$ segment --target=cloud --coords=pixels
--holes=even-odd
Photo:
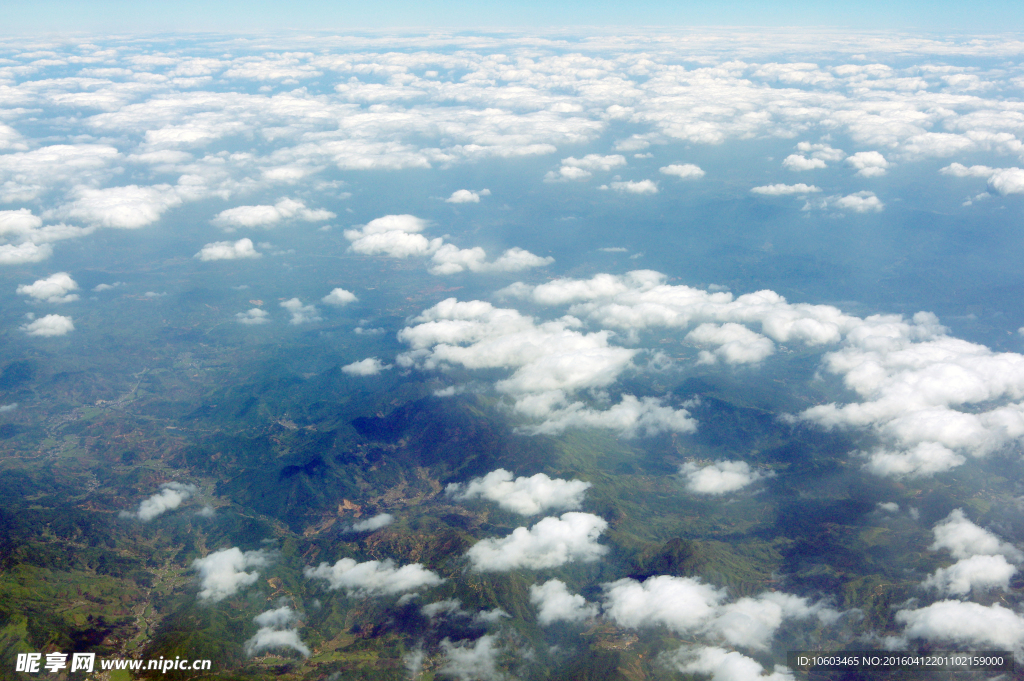
[[[346,305],[353,302],[357,302],[358,298],[352,293],[342,288],[334,288],[330,293],[324,296],[321,300],[323,303],[338,306]]]
[[[308,209],[302,201],[285,198],[272,205],[240,206],[222,211],[212,220],[212,224],[230,231],[239,228],[261,227],[268,228],[286,220],[295,219],[310,222],[319,222],[328,220],[336,217],[335,213],[321,209]]]
[[[538,608],[537,620],[543,627],[558,621],[578,622],[596,617],[598,612],[598,606],[594,604],[588,604],[582,596],[570,593],[563,581],[552,579],[541,585],[531,585],[529,590],[530,602]]]
[[[934,542],[929,548],[935,552],[946,548],[954,558],[962,559],[977,556],[988,556],[1003,555],[1017,562],[1024,561],[1024,554],[1012,545],[1002,541],[994,534],[970,521],[960,509],[955,509],[943,520],[933,527]]]
[[[761,650],[768,650],[771,639],[786,620],[815,617],[825,623],[834,622],[840,614],[820,604],[809,604],[807,599],[780,592],[767,592],[754,597],[745,597],[722,607],[706,628],[707,633],[732,645]]]
[[[18,328],[29,335],[46,337],[57,336],[62,336],[75,330],[72,318],[54,314],[50,314],[23,325]]]
[[[954,163],[943,168],[938,172],[955,177],[974,177],[987,178],[990,187],[1002,195],[1024,193],[1024,170],[1016,167],[1006,168],[996,168],[980,165],[976,165],[969,167],[959,163]]]
[[[881,153],[874,151],[868,151],[864,152],[858,152],[850,156],[846,159],[846,163],[857,169],[857,175],[864,177],[875,177],[885,175],[887,169],[890,165]]]
[[[687,479],[686,487],[689,491],[696,494],[719,495],[733,492],[748,486],[759,480],[769,476],[751,468],[745,461],[729,461],[721,460],[706,466],[701,467],[691,462],[681,466],[679,473]]]
[[[673,164],[659,168],[659,172],[663,174],[675,176],[684,179],[699,179],[705,175],[705,171],[698,166],[693,164]]]
[[[465,189],[461,189],[453,192],[451,196],[444,201],[455,204],[468,203],[480,203],[480,196],[486,196],[490,195],[490,191],[486,189],[476,192]]]
[[[409,214],[402,215],[388,215],[371,221],[361,228],[345,230],[344,235],[351,242],[350,251],[366,255],[386,255],[390,257],[403,258],[429,255],[441,247],[443,240],[439,238],[430,240],[418,233],[428,226],[426,221]]]
[[[370,376],[379,374],[381,371],[391,369],[393,365],[383,363],[380,359],[374,357],[368,358],[343,366],[342,371],[347,374],[355,376]]]
[[[458,364],[468,369],[504,368],[513,370],[512,375],[497,382],[494,388],[512,398],[515,409],[522,415],[540,423],[526,427],[533,433],[557,433],[571,427],[600,427],[614,429],[627,436],[671,430],[686,432],[696,429],[686,410],[674,410],[653,397],[640,400],[631,395],[623,395],[619,403],[608,409],[596,410],[570,398],[574,392],[610,386],[629,366],[638,351],[609,345],[610,333],[606,331],[585,334],[576,330],[580,321],[570,317],[541,323],[512,309],[497,308],[485,301],[462,302],[450,298],[423,312],[398,334],[398,339],[411,348],[396,358],[398,366],[432,370]]]
[[[680,634],[701,630],[718,612],[719,605],[726,595],[725,589],[717,589],[694,578],[661,575],[648,578],[643,583],[628,578],[605,584],[603,608],[604,615],[620,626],[634,628],[663,625]]]
[[[731,322],[721,325],[706,323],[702,324],[686,335],[685,340],[699,346],[715,348],[710,351],[701,351],[698,364],[713,364],[720,360],[728,364],[745,364],[758,363],[774,353],[775,347],[771,340],[750,330],[745,326]]]
[[[126,229],[140,228],[158,221],[164,212],[181,204],[182,200],[174,188],[169,185],[144,186],[132,185],[102,189],[94,189],[86,187],[78,187],[74,193],[77,198],[69,204],[60,208],[58,212],[66,217],[78,219],[97,226]]]
[[[390,514],[386,513],[382,513],[355,523],[352,526],[352,530],[358,532],[369,532],[377,530],[387,526],[394,522],[394,517]]]
[[[267,312],[259,308],[254,307],[243,313],[236,313],[235,317],[239,323],[247,325],[258,325],[268,323],[270,320]]]
[[[0,264],[7,265],[14,265],[40,262],[47,259],[52,256],[52,247],[48,244],[39,245],[29,242],[16,245],[10,244],[4,244],[0,245]]]
[[[323,321],[314,305],[303,305],[299,298],[293,298],[286,301],[281,302],[280,305],[291,313],[291,318],[288,322],[293,325]]]
[[[497,659],[502,650],[496,645],[497,637],[489,634],[481,637],[471,644],[467,642],[452,643],[447,637],[440,643],[444,656],[444,661],[437,674],[454,677],[460,681],[499,681],[507,677],[497,669]]]
[[[484,498],[495,502],[502,508],[524,515],[533,515],[550,510],[573,510],[581,507],[586,490],[592,487],[591,483],[578,480],[553,479],[540,472],[530,477],[520,477],[513,479],[513,473],[503,469],[497,469],[480,478],[475,478],[464,484],[452,483],[446,487],[445,493],[457,500]]]
[[[547,265],[555,261],[553,257],[540,257],[520,248],[512,248],[505,251],[498,259],[490,263],[485,262],[486,252],[481,248],[461,249],[449,243],[441,246],[433,253],[432,260],[434,264],[428,271],[433,275],[449,275],[459,273],[467,270],[475,272],[515,272]]]
[[[458,599],[449,599],[427,604],[421,608],[421,612],[430,619],[442,614],[449,616],[462,615],[464,616],[468,614],[461,607],[461,601]]]
[[[196,485],[176,482],[161,484],[161,491],[142,501],[135,513],[122,512],[122,517],[134,517],[146,522],[168,511],[178,508],[182,503],[198,493],[199,489]]]
[[[225,260],[259,258],[263,255],[255,250],[253,243],[250,238],[244,238],[234,242],[229,241],[215,242],[204,245],[200,251],[193,256],[203,261]]]
[[[580,159],[571,156],[561,161],[561,166],[557,172],[551,171],[546,174],[544,180],[548,182],[571,180],[581,180],[591,177],[594,172],[602,171],[606,172],[612,169],[627,164],[624,156],[616,154],[612,155],[589,154]]]
[[[611,182],[607,185],[602,185],[599,189],[611,189],[617,192],[641,195],[650,195],[658,193],[659,189],[657,183],[648,179],[639,181],[615,181]]]
[[[822,191],[819,187],[802,183],[792,185],[780,184],[774,184],[754,187],[750,191],[755,194],[767,196],[805,195],[809,193],[818,193]]]
[[[1000,649],[1014,650],[1019,653],[1024,645],[1024,618],[1012,611],[997,604],[985,606],[976,603],[946,600],[915,610],[899,610],[894,619],[905,626],[903,639],[923,639],[931,641],[947,641],[976,646],[990,645]]]
[[[1017,572],[1017,568],[1010,564],[1003,555],[977,555],[960,560],[951,566],[939,569],[922,582],[923,587],[936,589],[943,595],[955,595],[962,596],[968,594],[973,590],[981,591],[998,587],[1008,591],[1010,578]]]
[[[342,558],[333,565],[323,562],[316,568],[306,567],[303,574],[309,579],[321,579],[326,581],[330,590],[345,589],[348,595],[370,596],[391,595],[441,585],[445,580],[416,562],[397,569],[393,560],[358,562],[349,558]]]
[[[606,547],[597,543],[597,539],[609,524],[598,516],[589,513],[567,512],[559,518],[551,517],[543,519],[530,528],[520,527],[503,539],[485,539],[478,542],[465,553],[477,572],[508,571],[519,568],[540,569],[556,567],[572,562],[595,562],[608,551]]]
[[[97,292],[101,292],[114,289],[120,286],[124,285],[124,282],[114,282],[113,284],[109,284],[103,283],[99,284],[92,289],[92,291]]]
[[[40,279],[29,285],[19,285],[16,290],[17,294],[28,296],[38,301],[53,303],[66,303],[78,300],[79,296],[71,292],[79,289],[78,285],[67,272],[58,272],[44,279]]]
[[[783,159],[783,166],[789,170],[796,171],[803,171],[817,169],[826,168],[827,164],[824,160],[816,158],[808,158],[799,154],[792,154]]]
[[[199,599],[217,602],[237,593],[240,589],[254,584],[259,576],[258,572],[246,572],[246,568],[263,567],[269,564],[269,556],[261,550],[244,552],[244,554],[237,546],[211,553],[205,557],[193,560],[192,567],[199,573],[200,583]]]
[[[802,210],[810,210],[814,209],[850,211],[858,213],[879,212],[884,209],[884,205],[872,191],[863,191],[844,196],[833,196],[807,201]]]
[[[293,649],[308,658],[311,654],[309,648],[302,642],[294,626],[298,621],[298,615],[287,606],[271,610],[265,611],[252,619],[259,627],[257,633],[245,642],[244,649],[247,656],[253,656],[268,649]]]
[[[763,666],[755,660],[735,651],[730,651],[717,647],[692,647],[684,646],[668,658],[671,664],[679,671],[685,674],[697,674],[710,677],[711,681],[795,681],[792,673],[786,666],[776,665],[772,673],[766,675]]]

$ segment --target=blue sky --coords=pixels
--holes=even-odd
[[[61,0],[17,0],[5,3],[4,34],[58,31],[235,31],[292,29],[343,30],[418,27],[477,28],[488,27],[527,28],[568,26],[637,27],[680,27],[710,25],[787,26],[844,26],[857,29],[911,29],[945,32],[999,32],[1022,24],[1024,5],[1001,0],[978,3],[869,0],[855,3],[827,3],[804,0],[769,1],[733,0],[712,3],[689,0],[649,0],[641,2],[562,0],[558,2],[535,0],[505,4],[469,2],[398,0],[377,3],[306,0],[299,2],[244,2],[240,0],[211,2],[157,0],[152,2]]]

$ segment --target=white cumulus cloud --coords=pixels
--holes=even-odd
[[[778,184],[774,184],[754,187],[750,191],[755,194],[766,196],[774,196],[805,195],[811,193],[818,193],[822,191],[819,187],[802,183],[792,184],[794,185]]]
[[[134,517],[144,522],[148,521],[168,511],[176,509],[184,502],[198,493],[198,487],[191,484],[175,482],[162,484],[159,492],[141,502],[137,511],[133,513],[122,512],[122,516]]]
[[[682,465],[679,472],[686,480],[686,486],[689,491],[697,494],[718,495],[734,492],[768,476],[751,468],[745,461],[731,461],[721,460],[705,466],[700,466],[691,462]]]
[[[309,649],[301,640],[295,627],[298,622],[298,616],[290,607],[284,606],[273,610],[266,611],[252,618],[259,628],[256,634],[245,642],[244,649],[248,656],[256,655],[268,649],[291,649],[297,651],[305,657],[309,657],[311,653]]]
[[[480,196],[486,196],[490,195],[490,191],[486,189],[477,192],[466,189],[461,189],[453,192],[451,196],[444,201],[455,204],[466,203],[480,203]]]
[[[700,325],[686,335],[685,340],[698,346],[714,348],[700,352],[698,364],[712,364],[720,360],[728,364],[745,364],[758,363],[774,353],[775,349],[774,343],[766,337],[751,330],[740,324],[730,322],[722,325],[706,323]]]
[[[289,323],[293,325],[323,321],[316,307],[312,305],[303,305],[299,298],[293,298],[282,302],[279,305],[291,313],[291,317]]]
[[[203,261],[226,260],[259,258],[263,255],[256,251],[252,239],[244,238],[234,242],[228,241],[214,242],[204,245],[201,250],[193,256],[198,259]]]
[[[51,303],[66,303],[78,300],[78,294],[72,292],[79,289],[78,285],[67,272],[58,272],[44,279],[38,280],[31,284],[18,286],[16,292],[20,295],[25,295],[39,301]]]
[[[503,539],[485,539],[478,542],[465,553],[476,570],[481,572],[492,571],[507,571],[520,568],[541,569],[556,567],[572,562],[593,562],[600,559],[607,551],[606,547],[597,543],[598,536],[608,527],[607,522],[593,514],[577,512],[567,512],[559,518],[553,517],[544,518],[531,528],[519,527]]]
[[[934,551],[945,549],[955,558],[960,559],[983,555],[989,556],[1003,555],[1017,562],[1024,561],[1024,553],[1008,543],[1002,541],[994,534],[970,521],[961,509],[955,509],[942,521],[936,524],[932,531],[936,541],[929,548]]]
[[[338,306],[346,305],[353,302],[357,302],[358,298],[352,293],[342,288],[334,288],[330,293],[324,296],[321,300],[323,303]]]
[[[1010,564],[1003,555],[977,555],[967,558],[963,558],[951,566],[939,569],[922,582],[923,587],[936,589],[940,594],[962,596],[968,594],[973,590],[983,590],[995,588],[1008,589],[1011,577],[1017,572],[1017,568]]]
[[[355,522],[352,526],[352,530],[359,532],[366,532],[378,530],[391,524],[394,522],[394,518],[391,514],[385,513],[381,513],[361,521]]]
[[[235,594],[242,588],[254,584],[260,575],[257,571],[247,572],[247,568],[267,566],[270,558],[261,550],[257,551],[242,552],[237,546],[211,553],[205,557],[193,560],[192,566],[199,574],[201,590],[198,595],[201,600],[220,601]]]
[[[240,206],[222,211],[212,220],[212,224],[228,230],[240,228],[263,227],[271,227],[285,220],[293,219],[311,222],[319,222],[329,220],[337,216],[334,212],[321,209],[310,209],[301,201],[285,198],[272,205],[262,205]]]
[[[480,478],[475,478],[464,484],[452,483],[446,487],[446,493],[458,500],[484,498],[495,502],[502,508],[524,515],[533,515],[550,510],[572,510],[580,508],[586,491],[593,484],[578,480],[553,479],[541,472],[530,477],[521,476],[514,479],[512,473],[503,469],[497,469]]]
[[[556,579],[552,579],[540,585],[531,585],[529,591],[531,603],[538,608],[537,620],[543,626],[559,621],[578,622],[596,617],[598,612],[598,606],[594,604],[588,604],[583,596],[569,592],[564,582]]]
[[[672,164],[660,168],[659,171],[663,174],[675,176],[684,179],[697,179],[705,176],[705,171],[695,164]]]
[[[397,569],[393,560],[358,562],[349,558],[342,558],[333,565],[323,562],[317,568],[305,567],[304,574],[307,578],[325,580],[331,590],[345,589],[349,596],[357,595],[366,596],[392,595],[438,585],[446,581],[439,576],[418,563],[409,564]]]
[[[45,337],[60,336],[66,335],[75,329],[72,318],[54,314],[50,314],[18,327],[28,335]]]
[[[857,170],[857,175],[864,177],[877,177],[885,174],[890,165],[881,153],[874,151],[867,151],[865,152],[858,152],[850,156],[846,160],[845,162]]]
[[[342,371],[347,374],[355,376],[369,376],[376,375],[385,370],[391,369],[393,365],[385,364],[379,358],[371,357],[351,363],[342,367]]]
[[[697,674],[709,677],[713,681],[794,681],[795,677],[787,667],[777,664],[771,673],[766,674],[762,665],[753,659],[735,651],[731,651],[718,647],[692,647],[684,646],[668,658],[676,669],[685,674]]]
[[[270,320],[267,312],[259,308],[254,307],[245,312],[236,313],[235,318],[239,323],[247,325],[258,325],[268,323]]]

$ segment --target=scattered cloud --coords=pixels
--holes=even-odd
[[[705,171],[695,164],[672,164],[660,168],[659,171],[663,174],[674,176],[684,179],[698,179],[705,176]]]
[[[1003,555],[1017,562],[1024,561],[1024,553],[1008,543],[1002,541],[994,534],[970,521],[961,509],[954,509],[947,518],[933,526],[934,543],[929,548],[934,551],[948,550],[954,558],[962,559],[977,556],[986,556]]]
[[[305,657],[309,657],[311,653],[308,647],[301,641],[295,627],[299,619],[296,613],[288,605],[272,610],[266,611],[252,618],[259,628],[256,634],[245,642],[244,647],[246,654],[251,657],[268,649],[291,649],[297,651]]]
[[[257,227],[270,228],[284,221],[295,219],[308,222],[322,222],[336,217],[335,213],[321,209],[308,209],[302,201],[285,198],[279,201],[274,205],[262,205],[240,206],[222,211],[211,221],[214,225],[230,231],[240,228],[248,228]]]
[[[556,567],[572,562],[593,562],[600,559],[607,551],[606,547],[597,543],[597,539],[609,524],[598,516],[589,513],[567,512],[559,518],[553,517],[544,518],[531,528],[519,527],[503,539],[485,539],[478,542],[468,550],[466,555],[477,572],[508,571],[521,568],[532,569],[542,569]]]
[[[176,509],[185,501],[196,495],[199,491],[197,486],[191,484],[175,482],[162,484],[159,492],[141,502],[137,511],[133,513],[121,512],[122,517],[133,517],[146,522],[168,511]]]
[[[270,320],[267,312],[259,308],[254,307],[245,312],[236,313],[235,317],[239,323],[247,325],[258,325],[268,323]]]
[[[393,365],[385,364],[378,358],[371,357],[343,366],[342,371],[347,374],[355,376],[369,376],[376,375],[385,370],[391,369]]]
[[[606,172],[612,169],[627,164],[624,156],[616,154],[612,155],[589,154],[580,159],[569,157],[562,160],[561,165],[558,171],[549,171],[543,179],[547,182],[582,180],[591,177],[594,172]]]
[[[269,564],[269,557],[263,550],[242,552],[237,546],[211,553],[205,557],[193,560],[192,566],[199,574],[200,584],[199,599],[217,602],[235,594],[241,589],[255,583],[259,576],[258,571],[246,572],[248,568],[263,567]]]
[[[585,481],[553,479],[540,472],[530,477],[520,477],[513,479],[513,473],[503,469],[497,469],[480,478],[475,478],[464,484],[452,483],[446,487],[446,493],[457,500],[484,498],[495,502],[502,508],[524,515],[533,515],[551,510],[572,510],[580,508],[586,491],[593,485]]]
[[[296,325],[321,321],[322,320],[316,307],[312,305],[303,305],[299,298],[294,298],[281,302],[280,306],[292,314],[289,324]]]
[[[564,582],[553,578],[541,585],[531,585],[529,591],[531,603],[538,608],[537,620],[543,627],[558,621],[578,622],[597,617],[599,607],[595,604],[588,604],[584,597],[569,592]]]
[[[751,189],[751,193],[767,196],[805,195],[811,193],[818,193],[822,191],[819,187],[802,183],[792,185],[780,184],[774,184],[762,186],[758,186]]]
[[[612,181],[607,185],[603,185],[598,189],[611,189],[617,192],[640,195],[650,195],[658,193],[659,189],[657,183],[651,180],[647,179],[639,181]]]
[[[766,477],[770,476],[753,469],[745,461],[729,461],[721,460],[705,466],[699,466],[691,462],[681,466],[680,473],[686,480],[686,489],[694,494],[720,495],[740,490]]]
[[[679,672],[686,674],[697,674],[710,677],[711,681],[794,681],[795,677],[787,667],[780,665],[775,665],[773,672],[767,675],[762,665],[755,660],[738,652],[716,647],[684,646],[667,658]]]
[[[885,174],[890,165],[881,153],[874,151],[867,151],[865,152],[858,152],[850,156],[846,159],[846,163],[857,169],[857,176],[868,177],[877,177]]]
[[[66,303],[78,300],[78,294],[71,292],[79,289],[78,285],[67,272],[58,272],[44,279],[38,280],[31,284],[18,286],[16,292],[20,295],[28,296],[38,301],[52,303]]]
[[[829,210],[850,211],[858,213],[881,212],[885,206],[872,191],[862,191],[844,196],[832,196],[807,201],[802,210]]]
[[[1017,572],[1017,568],[1010,564],[1003,555],[976,555],[961,560],[946,568],[940,568],[922,582],[922,587],[936,589],[942,595],[964,596],[975,590],[981,591],[994,588],[1000,588],[1008,591],[1010,578]]]
[[[740,324],[730,322],[722,325],[706,323],[700,325],[686,335],[685,340],[700,347],[710,347],[712,350],[702,350],[699,355],[698,364],[715,364],[718,360],[732,365],[758,363],[774,353],[775,349],[774,343],[766,337],[751,330]]]
[[[438,671],[440,675],[453,677],[461,681],[501,681],[507,677],[497,669],[497,661],[502,649],[497,646],[497,639],[495,635],[487,634],[472,643],[461,641],[453,644],[448,638],[441,641],[441,648],[444,654],[444,661]]]
[[[907,639],[922,639],[932,641],[945,641],[978,646],[992,646],[998,649],[1013,650],[1019,654],[1024,646],[1024,618],[1013,611],[996,604],[985,606],[976,603],[953,600],[938,601],[924,608],[912,610],[899,610],[895,616],[896,621],[905,626],[901,640],[894,643],[905,646]]]
[[[461,189],[453,192],[451,196],[445,200],[448,203],[458,204],[463,203],[480,203],[480,196],[489,196],[491,192],[487,188],[477,192],[465,189]]]
[[[323,562],[317,568],[307,567],[303,571],[307,579],[324,579],[331,590],[345,589],[349,596],[369,596],[392,595],[439,585],[446,581],[417,562],[397,569],[393,560],[358,562],[349,558],[342,558],[333,565]]]
[[[205,245],[194,257],[203,261],[226,260],[259,258],[263,255],[256,251],[250,238],[243,238],[234,242],[229,241],[213,242]]]
[[[353,523],[351,530],[358,532],[372,532],[387,526],[394,522],[394,518],[391,514],[385,513],[381,513],[361,521]]]
[[[72,318],[54,314],[50,314],[18,327],[28,335],[45,337],[62,336],[67,334],[75,330]]]

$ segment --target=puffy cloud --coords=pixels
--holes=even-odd
[[[686,478],[686,486],[689,491],[697,494],[718,495],[729,493],[744,488],[755,482],[768,476],[750,468],[749,464],[743,461],[729,461],[721,460],[702,467],[690,462],[680,467],[680,474]]]
[[[20,295],[25,295],[40,301],[52,303],[66,303],[78,300],[79,296],[71,292],[79,289],[78,285],[67,272],[58,272],[44,279],[38,280],[31,284],[18,286],[16,292]]]
[[[314,305],[303,305],[299,298],[293,298],[286,301],[281,302],[280,305],[291,313],[291,318],[289,323],[293,325],[322,321],[322,318],[318,316],[318,311]]]
[[[67,217],[76,218],[97,226],[127,229],[139,228],[156,222],[166,210],[179,205],[183,201],[175,189],[169,185],[142,186],[129,185],[102,189],[79,187],[75,192],[77,198],[71,203],[61,208],[59,212]]]
[[[349,596],[357,595],[364,596],[395,595],[401,593],[439,585],[446,580],[417,563],[409,564],[397,569],[393,560],[358,562],[349,558],[342,558],[333,565],[323,562],[317,568],[305,567],[304,574],[308,579],[324,579],[331,590],[345,589]]]
[[[391,524],[394,522],[394,518],[391,514],[385,513],[381,513],[361,521],[357,522],[352,525],[352,530],[359,532],[366,532],[378,530]]]
[[[849,211],[858,213],[879,212],[884,209],[884,205],[872,191],[862,191],[844,196],[831,196],[820,199],[810,200],[804,205],[803,210],[821,209]]]
[[[579,180],[591,177],[593,172],[602,171],[606,172],[612,169],[627,164],[624,156],[616,154],[612,155],[589,154],[580,159],[569,157],[562,160],[558,172],[552,171],[547,174],[544,179],[549,182],[563,180]]]
[[[393,367],[389,364],[384,364],[379,358],[368,358],[343,366],[342,371],[347,374],[355,376],[370,376],[379,374],[382,371]]]
[[[191,484],[172,482],[161,485],[161,491],[142,501],[136,513],[128,513],[122,512],[122,516],[134,517],[144,522],[148,521],[168,511],[178,508],[182,503],[198,493],[198,487]]]
[[[603,585],[605,590],[603,606],[604,615],[620,626],[635,628],[663,625],[681,635],[703,629],[719,610],[719,605],[726,597],[725,591],[703,583],[693,578],[662,575],[648,578],[643,583],[627,578]]]
[[[321,300],[323,303],[332,305],[341,306],[354,302],[358,302],[358,298],[352,293],[342,288],[334,288],[330,293],[324,296]]]
[[[626,435],[660,432],[666,430],[692,431],[696,426],[685,410],[673,410],[653,398],[638,399],[624,394],[619,404],[605,410],[595,410],[579,402],[570,402],[570,395],[576,391],[608,387],[629,367],[636,350],[611,346],[608,331],[585,334],[575,330],[579,320],[568,317],[540,324],[512,309],[497,308],[484,301],[460,302],[453,298],[439,303],[412,320],[414,324],[401,330],[397,338],[412,348],[395,359],[400,366],[432,370],[448,365],[460,365],[470,369],[502,368],[513,369],[512,375],[495,383],[497,390],[513,398],[515,409],[526,417],[543,422],[529,428],[538,433],[556,433],[570,427],[601,427],[615,429]]]
[[[543,519],[530,528],[520,527],[503,539],[490,538],[479,541],[467,551],[466,555],[476,571],[507,571],[520,568],[541,569],[556,567],[572,562],[593,562],[600,559],[607,551],[606,547],[597,543],[597,539],[609,524],[597,515],[578,512],[567,512],[559,518],[551,517]]]
[[[659,171],[663,174],[674,176],[684,179],[697,179],[705,176],[705,171],[695,164],[672,164],[660,168]]]
[[[13,265],[40,262],[49,258],[52,254],[52,247],[48,244],[39,245],[30,242],[26,242],[17,245],[9,244],[0,244],[0,264],[7,265]]]
[[[193,560],[192,567],[199,573],[200,589],[198,596],[201,600],[220,601],[235,594],[242,588],[254,584],[260,575],[257,571],[246,572],[247,568],[267,566],[270,558],[261,550],[242,552],[237,546],[211,553],[205,557]]]
[[[819,187],[802,183],[792,185],[780,184],[774,184],[754,187],[750,191],[755,194],[766,196],[805,195],[811,193],[818,193],[822,191]]]
[[[300,639],[294,627],[298,622],[298,616],[288,605],[272,610],[266,611],[256,616],[253,620],[259,628],[256,634],[245,642],[244,649],[248,656],[252,656],[271,648],[286,648],[293,649],[308,658],[311,654],[309,649]]]
[[[421,612],[429,618],[433,618],[441,614],[450,616],[467,614],[461,607],[461,601],[458,599],[449,599],[427,604],[421,608]]]
[[[922,583],[922,587],[935,589],[944,595],[965,595],[974,590],[984,590],[998,587],[1007,590],[1010,578],[1017,572],[1017,568],[1010,564],[1003,555],[976,555],[959,561],[948,568],[939,568]]]
[[[234,242],[229,241],[215,242],[204,245],[200,251],[193,256],[203,261],[225,260],[259,258],[263,255],[256,251],[250,238],[244,238]]]
[[[702,324],[686,335],[685,340],[699,346],[713,346],[713,351],[701,351],[698,364],[714,364],[718,359],[728,364],[742,364],[757,363],[774,353],[775,347],[771,340],[754,332],[742,325],[730,322],[723,325],[707,323]]]
[[[903,636],[905,640],[917,638],[933,641],[950,641],[970,645],[990,645],[1000,649],[1014,650],[1019,653],[1024,645],[1024,618],[1012,611],[997,604],[985,606],[976,603],[946,600],[915,610],[899,610],[895,616],[896,621],[905,625]]]
[[[864,177],[875,177],[884,175],[890,164],[881,153],[874,151],[868,151],[864,152],[857,152],[846,159],[846,163],[858,170],[857,175]]]
[[[239,323],[247,325],[257,325],[264,324],[269,322],[269,314],[265,311],[259,308],[254,307],[243,313],[236,313],[235,317]]]
[[[19,329],[32,336],[41,336],[45,337],[66,335],[75,329],[72,318],[55,314],[51,314],[22,325]]]
[[[823,160],[818,158],[808,158],[799,154],[792,154],[783,159],[783,166],[789,170],[796,171],[802,171],[825,168],[827,167],[827,163]]]
[[[498,681],[506,677],[497,668],[497,659],[502,650],[496,645],[497,637],[493,635],[484,635],[473,643],[462,642],[455,644],[446,638],[440,644],[446,658],[438,671],[440,675],[453,677],[461,681]]]
[[[649,195],[658,193],[659,189],[657,183],[648,179],[639,181],[615,181],[611,182],[607,185],[602,185],[599,189],[611,189],[617,192],[641,195]]]
[[[124,282],[114,282],[113,284],[109,284],[103,283],[99,284],[92,289],[92,291],[97,292],[101,292],[114,289],[120,286],[124,285]]]
[[[465,189],[461,189],[453,192],[451,196],[448,199],[444,200],[449,203],[459,204],[460,203],[479,203],[481,196],[489,196],[491,192],[487,189],[484,189],[477,192]]]
[[[427,222],[412,215],[388,215],[371,221],[359,229],[345,230],[344,235],[351,242],[350,251],[366,255],[385,255],[398,258],[429,255],[441,247],[443,240],[439,238],[430,240],[418,233],[427,227]]]
[[[1024,193],[1024,170],[1016,167],[1006,168],[996,168],[980,165],[976,165],[969,167],[959,163],[954,163],[941,169],[940,173],[956,177],[972,177],[987,178],[989,186],[1000,194],[1005,195],[1011,194]]]
[[[531,603],[538,608],[537,620],[541,625],[546,626],[557,621],[577,622],[597,617],[598,609],[597,604],[588,604],[583,596],[569,592],[564,582],[553,578],[541,585],[531,585],[529,591]]]
[[[807,599],[780,592],[767,592],[755,597],[745,597],[723,606],[707,627],[708,633],[733,645],[762,650],[767,649],[771,639],[785,620],[815,617],[824,622],[834,622],[840,614],[820,604],[809,604]]]
[[[285,220],[294,219],[310,222],[318,222],[327,220],[337,217],[335,213],[321,209],[308,209],[303,202],[293,199],[285,198],[272,205],[240,206],[222,211],[212,220],[214,225],[230,230],[243,227],[271,227]]]
[[[481,248],[461,249],[449,243],[441,246],[433,253],[432,260],[433,264],[429,270],[432,275],[449,275],[459,273],[467,270],[475,272],[514,272],[547,265],[555,261],[553,257],[541,257],[520,248],[507,249],[498,259],[491,263],[485,262],[486,252]]]
[[[495,502],[502,508],[524,515],[533,515],[550,510],[570,510],[580,508],[586,491],[593,485],[585,481],[553,479],[542,473],[527,477],[522,476],[514,479],[512,473],[503,469],[497,469],[480,478],[475,478],[464,484],[452,483],[446,487],[446,493],[458,500],[484,498]]]
[[[1024,554],[1013,546],[1000,540],[996,535],[970,521],[960,509],[955,509],[942,521],[933,527],[934,542],[929,548],[934,551],[945,549],[949,551],[953,557],[960,559],[976,556],[989,556],[1002,555],[1010,558],[1016,562],[1024,561]]]
[[[772,673],[766,675],[763,666],[755,660],[735,651],[728,651],[719,647],[688,647],[684,646],[668,658],[671,664],[679,671],[686,674],[697,674],[709,676],[712,681],[795,681],[792,673],[786,666],[776,665]]]

